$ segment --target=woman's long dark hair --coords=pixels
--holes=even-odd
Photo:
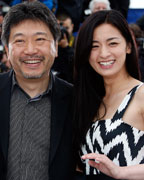
[[[98,73],[93,70],[89,63],[89,59],[92,46],[93,34],[95,28],[104,23],[110,24],[119,30],[119,31],[125,39],[127,43],[131,43],[131,53],[126,55],[126,69],[129,74],[134,78],[139,79],[139,73],[138,62],[137,51],[134,39],[132,35],[127,22],[123,16],[118,12],[114,10],[107,10],[103,11],[100,11],[93,14],[86,19],[83,23],[79,31],[76,42],[75,57],[74,67],[75,69],[75,92],[74,97],[75,101],[74,106],[74,111],[75,131],[75,135],[74,142],[77,148],[78,148],[83,141],[90,126],[94,119],[98,114],[98,110],[101,103],[103,103],[103,98],[105,94],[105,91],[103,79]]]

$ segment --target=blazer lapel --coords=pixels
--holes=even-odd
[[[64,122],[66,121],[67,111],[68,111],[67,96],[63,91],[62,87],[59,87],[56,85],[52,94],[51,117],[51,131],[50,146],[50,150],[49,163],[50,165],[55,155],[57,149],[60,142],[60,141],[62,134],[64,126]]]
[[[6,77],[5,75],[3,79],[0,78],[0,81],[2,81],[0,87],[0,116],[1,114],[0,121],[0,147],[2,152],[4,156],[4,159],[7,160],[8,149],[9,133],[9,127],[10,111],[10,105],[11,89],[11,78],[7,75]]]

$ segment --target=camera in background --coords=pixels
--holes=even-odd
[[[67,30],[63,25],[63,22],[60,22],[60,26],[61,34],[60,40],[64,39],[64,34],[65,34],[68,41],[69,43],[69,34]]]

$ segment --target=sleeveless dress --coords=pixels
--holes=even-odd
[[[133,165],[140,164],[144,163],[144,131],[139,130],[136,128],[126,123],[122,120],[122,118],[136,91],[143,83],[139,84],[141,85],[136,86],[127,94],[118,108],[112,119],[101,120],[99,121],[94,122],[88,131],[86,136],[85,141],[81,146],[80,152],[80,156],[81,156],[88,153],[95,153],[104,154],[108,157],[116,164],[120,166],[128,166]],[[92,167],[88,165],[88,160],[82,160],[83,166],[84,164],[85,174],[86,174],[88,178],[86,179],[97,179],[102,180],[102,179],[106,180],[107,179],[111,180],[114,179],[103,174],[98,170],[97,169]]]

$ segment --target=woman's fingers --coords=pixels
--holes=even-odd
[[[109,160],[109,158],[106,158],[108,157],[102,154],[90,153],[91,154],[86,154],[82,156],[82,160],[83,158],[84,160],[87,159],[92,160],[98,163],[100,162],[104,162],[103,163]]]
[[[114,164],[107,156],[102,154],[90,153],[91,154],[86,154],[82,156],[82,159],[87,160],[85,159],[89,159],[89,165],[97,169],[98,169],[105,174],[112,177],[117,177],[117,173],[118,173],[120,167]]]

